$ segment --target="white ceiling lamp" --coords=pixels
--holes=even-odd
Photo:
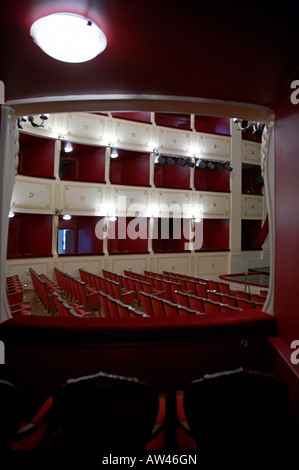
[[[54,13],[39,19],[32,24],[30,31],[30,35],[33,40],[45,53],[54,58],[63,62],[78,63],[89,61],[98,55],[106,48],[107,42],[106,36],[100,28],[89,19],[72,13]]]
[[[63,220],[68,220],[66,221],[71,220],[71,215],[67,214],[66,214],[64,215],[63,216]]]

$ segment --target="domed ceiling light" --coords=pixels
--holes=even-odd
[[[92,59],[102,52],[106,49],[107,41],[106,36],[98,26],[89,19],[72,13],[54,13],[39,19],[32,24],[30,31],[30,35],[34,42],[48,55],[60,61],[72,63],[79,63],[88,61]]]

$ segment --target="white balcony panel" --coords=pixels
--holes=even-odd
[[[49,213],[53,212],[52,203],[53,185],[53,181],[37,181],[30,178],[16,177],[12,197],[12,209],[16,211],[21,210],[30,210],[34,211],[38,210],[44,213]]]
[[[122,121],[116,121],[115,133],[116,137],[116,141],[114,144],[122,147],[135,148],[141,148],[149,146],[150,136],[150,127],[145,125],[133,124],[128,122]]]
[[[261,163],[261,144],[256,142],[244,141],[242,143],[242,161],[248,163],[258,165],[262,164]]]
[[[168,153],[178,155],[183,154],[181,155],[186,155],[190,151],[191,141],[191,132],[187,132],[175,130],[169,130],[159,129],[159,148],[161,153]]]
[[[95,187],[91,185],[87,185],[79,184],[71,183],[73,184],[63,184],[63,204],[62,208],[64,212],[67,211],[73,211],[84,214],[96,215],[100,215],[104,211],[103,202],[103,196],[101,187]]]
[[[230,218],[230,194],[200,193],[198,196],[200,205],[202,203],[203,217],[206,218]]]
[[[203,134],[200,135],[199,150],[199,156],[203,158],[214,159],[226,160],[230,160],[230,139],[226,137],[216,136],[211,137]]]
[[[245,219],[262,219],[263,217],[263,196],[246,195],[242,195],[242,218]]]
[[[135,189],[129,187],[124,189],[122,188],[118,188],[114,190],[114,194],[113,207],[117,215],[121,216],[140,217],[145,216],[143,217],[148,217],[148,204],[150,193],[147,189],[147,191]]]
[[[86,143],[90,143],[103,144],[104,135],[105,127],[105,119],[97,116],[85,114],[77,114],[68,114],[66,123],[67,135],[68,139],[76,141],[79,140]]]

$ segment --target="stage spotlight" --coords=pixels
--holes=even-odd
[[[199,159],[196,164],[197,167],[201,169],[205,169],[206,168],[206,164],[201,160]]]
[[[233,169],[229,164],[230,163],[226,163],[224,167],[227,171],[231,172]]]
[[[173,158],[169,157],[167,160],[167,164],[171,166],[175,165],[176,162],[175,161]]]
[[[179,165],[183,167],[186,165],[186,160],[180,159],[177,161],[178,165]]]
[[[163,157],[159,156],[158,159],[158,163],[162,165],[165,165],[166,163],[166,161]]]
[[[224,167],[222,163],[220,162],[218,162],[216,166],[218,169],[218,170],[223,171],[224,169]]]
[[[210,161],[207,165],[208,168],[212,170],[215,168],[215,165],[211,162]]]
[[[186,160],[186,166],[188,166],[192,168],[195,166],[195,162],[194,164],[191,160]]]

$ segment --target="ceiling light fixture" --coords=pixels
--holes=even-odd
[[[40,18],[32,24],[30,31],[30,36],[37,45],[47,54],[53,58],[63,62],[76,63],[80,63],[88,61],[92,59],[102,52],[106,49],[107,41],[106,36],[100,28],[89,19],[76,14],[63,12],[64,13],[56,13]]]
[[[67,214],[63,215],[63,220],[71,220],[71,216],[72,215]]]

